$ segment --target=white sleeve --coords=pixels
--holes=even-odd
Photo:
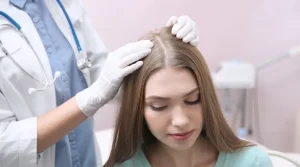
[[[11,109],[4,95],[0,92],[0,167],[37,167],[37,118],[35,117],[19,121],[17,121],[15,115]]]

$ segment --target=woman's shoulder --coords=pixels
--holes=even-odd
[[[248,167],[271,167],[273,166],[267,152],[257,146],[248,146],[250,147],[245,147],[241,149],[237,150],[233,152],[221,152],[218,159],[216,167],[220,166],[241,167],[239,166]],[[123,162],[124,163],[115,164],[114,167],[151,167],[144,154],[142,150],[139,148],[133,157]]]
[[[267,152],[257,146],[250,146],[231,152],[223,153],[225,158],[226,158],[226,161],[233,162],[236,164],[240,165],[238,166],[265,167],[272,167],[272,163]]]
[[[132,162],[134,162],[133,159],[130,159],[122,163],[115,164],[114,167],[132,167],[134,163]]]
[[[115,167],[130,167],[137,166],[137,160],[136,156],[133,157],[121,163],[118,163],[113,166]]]
[[[152,167],[149,164],[149,163],[146,158],[141,148],[138,148],[134,156],[127,160],[121,163],[113,165],[115,166],[113,167]]]

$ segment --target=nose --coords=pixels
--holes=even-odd
[[[176,106],[172,112],[172,125],[179,128],[185,128],[189,123],[189,118],[187,114],[181,106],[178,106],[177,108]]]

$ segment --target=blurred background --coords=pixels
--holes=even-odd
[[[225,1],[217,0],[206,1],[202,0],[146,0],[142,1],[134,0],[121,1],[113,0],[85,0],[84,4],[100,35],[109,50],[113,50],[137,39],[150,30],[156,29],[165,25],[170,16],[189,15],[198,25],[200,40],[199,49],[205,58],[212,73],[216,73],[222,63],[227,62],[234,65],[235,72],[240,67],[248,72],[245,76],[242,71],[238,74],[251,79],[252,84],[246,93],[240,88],[227,95],[231,89],[217,89],[223,109],[228,102],[226,98],[234,95],[231,106],[239,106],[241,100],[247,101],[248,105],[245,118],[247,123],[247,133],[250,138],[261,143],[265,146],[272,149],[285,152],[299,151],[297,147],[300,141],[299,133],[300,111],[300,56],[289,56],[291,49],[300,46],[300,0],[255,0],[249,1],[229,0]],[[97,113],[95,117],[96,131],[112,128],[117,111],[118,99],[114,99]],[[256,66],[281,56],[287,56],[284,60],[273,63],[261,70],[257,71]],[[232,114],[240,114],[237,108],[227,111],[226,115],[231,115],[229,122],[232,123]],[[257,101],[254,106],[253,101]]]

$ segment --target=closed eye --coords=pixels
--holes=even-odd
[[[167,109],[167,106],[157,107],[155,107],[151,105],[150,108],[155,111],[161,111],[165,109],[166,107]]]
[[[197,104],[201,102],[200,97],[198,97],[198,99],[194,101],[185,101],[186,104],[191,105]]]

